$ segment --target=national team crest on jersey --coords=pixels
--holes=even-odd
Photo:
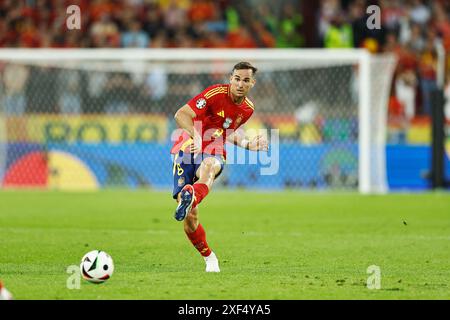
[[[229,128],[232,122],[232,119],[230,118],[226,118],[223,124],[223,128],[227,129],[228,128]]]
[[[185,178],[184,177],[180,177],[178,180],[178,186],[180,187],[184,186],[185,182]]]
[[[201,98],[197,100],[196,103],[196,107],[199,109],[203,109],[206,105],[206,100],[203,98]]]
[[[243,118],[243,115],[241,114],[239,114],[236,120],[236,126],[240,126],[239,125],[241,122]]]

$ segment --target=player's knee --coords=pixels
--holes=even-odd
[[[213,159],[212,161],[211,158],[208,158],[204,160],[204,164],[203,162],[205,168],[211,169],[213,167],[214,163]]]
[[[204,170],[208,172],[214,172],[214,167],[216,160],[215,158],[208,158],[203,161],[204,169]]]
[[[212,176],[214,172],[214,170],[212,165],[209,164],[205,166],[205,172],[206,172],[208,176]]]

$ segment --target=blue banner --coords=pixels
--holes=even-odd
[[[64,188],[64,184],[89,187],[172,188],[172,159],[170,153],[171,144],[156,143],[128,143],[62,144],[58,143],[50,144],[10,143],[7,149],[7,166],[4,176],[3,185],[25,186],[38,184]],[[217,183],[224,186],[264,189],[282,189],[286,188],[307,189],[355,189],[358,184],[358,146],[346,143],[341,145],[336,143],[307,146],[296,143],[281,143],[278,156],[269,161],[278,161],[276,174],[266,175],[261,174],[263,168],[268,166],[267,162],[262,164],[255,153],[239,149],[238,153],[229,152],[226,168]],[[388,182],[390,190],[408,189],[423,190],[431,187],[427,177],[429,173],[431,160],[431,149],[427,146],[388,145],[387,150],[387,170]],[[447,156],[445,163],[448,180],[450,178],[450,162]],[[44,176],[37,180],[30,168],[37,170]],[[87,171],[79,175],[76,170]]]

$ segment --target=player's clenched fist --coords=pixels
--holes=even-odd
[[[198,134],[194,134],[193,141],[190,146],[191,153],[197,154],[201,152],[202,148],[202,140],[200,135]]]
[[[248,149],[252,151],[268,151],[268,147],[269,147],[267,140],[264,136],[260,135],[259,135],[257,136],[256,136],[249,142]]]

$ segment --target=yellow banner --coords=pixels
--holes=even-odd
[[[71,143],[75,142],[94,143],[102,142],[115,143],[158,142],[164,141],[168,135],[168,121],[166,116],[160,115],[59,115],[41,115],[31,114],[26,116],[8,117],[6,121],[7,133],[7,140],[11,142],[32,142],[41,143],[60,142]]]

